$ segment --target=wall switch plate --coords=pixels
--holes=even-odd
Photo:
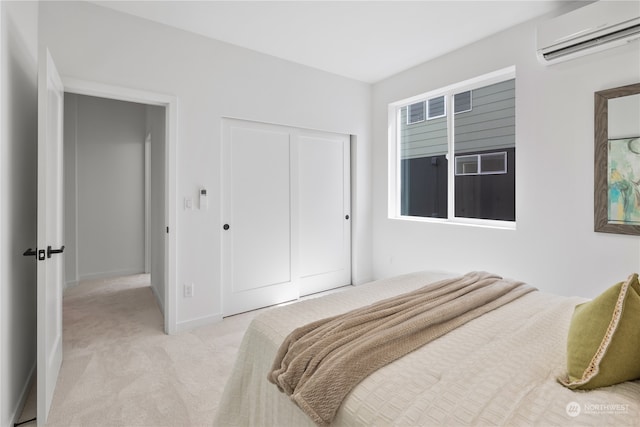
[[[199,208],[202,210],[207,210],[208,208],[207,194],[207,190],[203,188],[201,188],[199,194]]]
[[[188,297],[189,298],[194,296],[194,284],[192,283],[188,284],[185,284],[184,287],[184,297]]]

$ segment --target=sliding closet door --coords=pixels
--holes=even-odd
[[[223,312],[225,316],[296,299],[300,296],[334,288],[351,283],[350,154],[350,136],[239,120],[225,119],[223,123],[223,155],[222,270]]]
[[[299,239],[299,261],[300,295],[306,295],[334,288],[351,283],[350,170],[350,141],[347,135],[305,131],[300,130],[297,135],[298,155]]]
[[[292,192],[292,162],[295,151],[288,128],[244,121],[224,119],[223,128],[223,223],[222,228],[223,256],[222,265],[223,315],[230,315],[299,298],[294,267],[297,262],[297,244],[291,233],[298,227],[295,221],[294,196]]]

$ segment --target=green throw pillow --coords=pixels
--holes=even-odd
[[[640,285],[637,274],[633,274],[624,282],[618,283],[593,300],[576,306],[569,329],[567,347],[567,367],[568,373],[565,377],[559,378],[559,382],[570,389],[590,390],[640,378]]]

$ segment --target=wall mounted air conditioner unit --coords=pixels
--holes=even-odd
[[[540,61],[546,65],[568,60],[577,57],[640,40],[640,1],[620,1],[614,2],[601,0],[539,24],[537,28],[537,54]]]

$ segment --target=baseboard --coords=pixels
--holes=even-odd
[[[176,326],[176,333],[188,331],[200,327],[221,322],[223,318],[222,314],[220,313],[186,321],[178,322]]]
[[[144,274],[144,267],[139,269],[130,269],[113,271],[93,273],[81,275],[78,281],[93,280],[107,279],[109,278],[125,276],[137,274]]]
[[[28,379],[25,383],[21,392],[20,397],[10,417],[9,422],[10,420],[9,426],[12,426],[19,421],[21,415],[32,387],[35,386],[36,377],[35,379],[37,363],[34,363],[28,376]]]

